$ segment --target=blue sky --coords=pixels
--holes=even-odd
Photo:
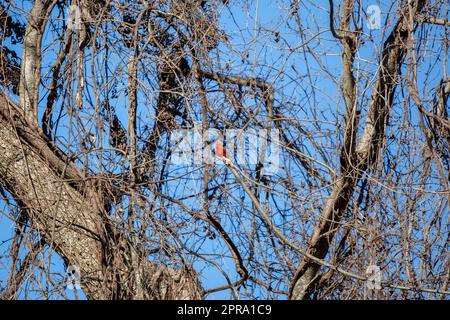
[[[286,1],[259,0],[241,4],[234,2],[231,6],[222,8],[220,23],[233,45],[221,45],[212,55],[217,56],[231,74],[245,75],[262,78],[274,84],[276,104],[289,116],[307,121],[315,118],[323,121],[322,131],[328,127],[332,133],[340,122],[345,111],[341,99],[337,82],[341,73],[340,56],[340,48],[329,31],[329,1],[308,1],[309,10],[301,11],[302,25],[305,31],[305,39],[299,36],[295,22],[289,16],[289,6]],[[106,83],[105,74],[101,61],[106,54],[110,55],[111,77],[123,71],[126,66],[125,53],[100,50],[96,65],[96,76],[103,81],[99,86],[116,87],[118,97],[110,100],[124,126],[127,122],[125,83]],[[380,54],[380,39],[386,38],[382,30],[368,30],[364,27],[367,40],[358,52],[356,60],[362,89],[368,83],[373,81],[377,66],[374,62]],[[207,263],[197,260],[194,265],[202,275],[201,281],[207,289],[227,283],[219,270]],[[139,103],[142,108],[139,116],[143,119],[149,119],[153,113],[152,105],[158,93],[149,80],[141,86],[138,96]],[[186,177],[187,181],[181,179],[165,184],[167,195],[195,190],[199,186],[192,182],[192,178],[201,181],[202,171],[197,171]],[[42,74],[45,78],[60,46],[55,44],[54,33],[47,32],[43,42],[44,54]],[[10,244],[12,222],[5,216],[0,215],[0,252]],[[392,13],[396,7],[381,1],[363,1],[363,7],[376,4],[380,6],[382,13],[381,22],[389,25],[395,17]],[[192,246],[207,252],[223,252],[224,243],[210,240],[205,237]],[[237,277],[232,258],[228,257],[217,261],[234,281]],[[313,150],[309,155],[316,158],[329,161],[334,170],[338,170],[337,152],[330,151],[330,159],[321,159],[321,155]],[[7,276],[9,259],[0,256],[0,287]],[[431,64],[427,81],[438,81],[442,75],[442,70]],[[250,224],[250,218],[242,216],[223,220],[224,228],[233,223]],[[300,177],[301,173],[295,163],[283,157],[284,164],[290,173]],[[53,254],[51,258],[52,272],[63,273],[61,259]],[[364,115],[365,106],[371,94],[369,90],[361,95],[361,108]],[[230,298],[230,293],[222,291],[207,297],[221,299]],[[190,168],[172,166],[169,175],[174,176]],[[216,168],[224,181],[233,178],[220,166]],[[198,199],[193,198],[183,202],[194,209],[199,206]],[[320,55],[314,58],[305,50],[304,41]],[[231,191],[229,196],[244,197],[242,189],[236,188]],[[435,87],[419,78],[419,89]],[[92,67],[87,63],[86,68],[87,83],[90,82]],[[73,128],[70,133],[76,141],[76,135],[84,133],[78,128]],[[87,122],[85,129],[95,131],[95,122]],[[281,226],[284,222],[284,215],[280,214],[274,218]],[[25,9],[29,9],[29,2],[25,1],[16,5]],[[342,130],[336,134],[336,144],[340,142]],[[94,155],[89,159],[95,167],[98,163]],[[318,202],[328,192],[324,192],[316,195]],[[67,125],[67,117],[61,120],[61,127]],[[281,209],[271,202],[270,207],[276,211]],[[249,199],[244,199],[243,204],[251,207]],[[417,118],[412,112],[411,121],[417,123]],[[86,88],[87,96],[92,93],[92,88]],[[4,211],[9,212],[4,203],[0,203]],[[311,147],[308,141],[303,140],[305,147]],[[39,110],[43,113],[44,98]],[[62,129],[66,138],[70,134]],[[32,294],[28,298],[41,298]],[[73,292],[68,292],[69,297],[73,298]],[[326,138],[318,141],[325,144]],[[314,98],[307,97],[314,92]],[[84,102],[89,106],[89,98]],[[337,149],[337,144],[329,147]],[[281,38],[276,41],[278,32]],[[439,48],[435,48],[437,57]],[[328,73],[323,72],[323,68],[327,69]],[[311,114],[311,110],[315,110],[315,114]],[[304,63],[307,56],[308,64]]]

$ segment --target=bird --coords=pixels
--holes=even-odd
[[[217,157],[223,157],[228,159],[228,154],[221,142],[218,140],[216,140],[215,143],[215,153]]]
[[[97,138],[93,133],[89,131],[90,132],[86,133],[81,142],[81,144],[85,151],[90,151],[94,149]]]

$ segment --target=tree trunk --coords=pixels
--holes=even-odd
[[[395,26],[384,44],[380,71],[367,115],[365,128],[359,141],[354,148],[350,145],[356,140],[356,133],[357,129],[354,122],[347,119],[347,126],[353,126],[354,133],[345,135],[341,157],[341,174],[336,178],[332,192],[325,205],[320,215],[320,222],[316,225],[309,243],[309,252],[318,258],[323,259],[328,252],[335,234],[340,229],[338,225],[346,211],[360,177],[375,162],[383,142],[385,129],[392,103],[392,98],[395,90],[397,77],[400,73],[400,69],[404,58],[404,44],[408,35],[408,13],[409,7],[405,5]],[[307,299],[314,285],[319,278],[318,273],[320,265],[305,258],[301,263],[292,282],[290,293],[290,299]],[[344,96],[349,110],[349,104],[354,104],[350,96],[352,91],[351,77],[345,75],[349,73],[349,56],[344,45],[343,63],[344,67],[343,76]],[[419,1],[412,14],[420,13],[427,1]],[[349,23],[343,29],[348,30]],[[347,118],[352,113],[347,112]],[[346,5],[343,10],[348,9]]]
[[[81,273],[81,284],[87,297],[93,299],[128,298],[135,296],[133,292],[123,292],[119,289],[126,283],[126,273],[113,276],[110,270],[112,261],[126,267],[125,255],[119,256],[116,252],[112,252],[110,241],[123,238],[114,228],[113,223],[109,220],[102,207],[102,196],[97,193],[94,186],[89,184],[89,179],[85,179],[73,164],[68,161],[60,151],[53,150],[40,129],[27,122],[19,109],[4,96],[0,94],[0,184],[4,185],[14,198],[28,213],[34,227],[45,241],[70,265],[79,266]],[[194,273],[188,270],[177,270],[146,261],[140,265],[145,289],[144,299],[200,299],[202,290]]]

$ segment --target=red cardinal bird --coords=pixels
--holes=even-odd
[[[228,158],[228,155],[224,147],[220,141],[218,140],[216,140],[215,143],[215,153],[217,157],[223,157]]]

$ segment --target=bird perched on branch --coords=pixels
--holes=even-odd
[[[218,140],[216,140],[215,143],[215,155],[220,158],[225,158],[229,160],[229,157],[227,152],[222,143]]]

